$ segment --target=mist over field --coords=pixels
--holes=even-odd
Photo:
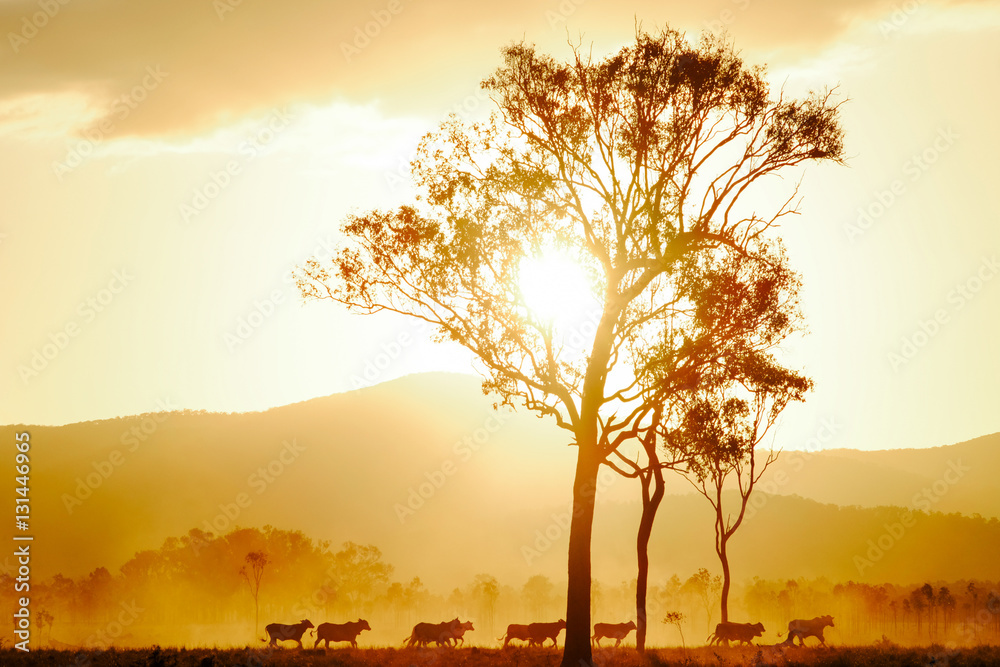
[[[263,550],[271,560],[261,581],[259,637],[268,622],[366,620],[373,628],[358,639],[365,645],[396,646],[418,620],[472,619],[477,629],[465,638],[471,645],[494,646],[508,623],[561,619],[564,613],[568,503],[563,501],[572,469],[571,451],[561,432],[531,415],[494,409],[475,377],[453,374],[424,374],[259,413],[219,414],[173,411],[55,427],[29,427],[35,444],[36,550],[33,580],[34,604],[56,618],[40,635],[55,646],[242,645],[253,640],[253,603],[239,572],[248,553]],[[763,622],[774,644],[790,618],[832,613],[839,621],[829,635],[835,643],[870,643],[885,634],[908,643],[959,638],[967,620],[995,589],[1000,524],[993,482],[1000,433],[969,442],[922,450],[821,450],[807,443],[789,443],[763,480],[733,547],[735,618]],[[708,635],[719,615],[696,575],[703,568],[714,573],[710,507],[685,481],[667,476],[669,490],[651,546],[650,644],[679,645],[679,629],[659,622],[668,611],[682,611],[685,639],[696,644]],[[618,622],[634,617],[635,529],[639,512],[639,484],[606,471],[602,472],[594,547],[594,619]],[[950,590],[951,602],[926,618],[904,608],[923,584]],[[4,579],[10,580],[15,562],[6,557]],[[13,611],[14,600],[8,591],[2,603]],[[25,427],[0,428],[1,438]]]

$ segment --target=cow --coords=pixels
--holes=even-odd
[[[560,632],[566,628],[566,624],[565,620],[561,619],[559,621],[548,623],[532,623],[528,625],[529,640],[532,645],[537,644],[544,646],[546,640],[551,639],[555,648],[557,645],[557,638]]]
[[[468,631],[474,631],[473,623],[470,621],[466,622],[462,622],[453,628],[452,634],[452,638],[455,642],[455,645],[464,644],[464,634]]]
[[[450,628],[450,637],[445,637],[445,643],[450,645],[453,641],[455,645],[464,644],[464,634],[469,631],[474,631],[473,623],[471,621],[455,623],[455,621],[449,622]]]
[[[808,620],[798,619],[790,621],[788,625],[788,635],[784,643],[795,645],[794,638],[799,637],[800,646],[804,644],[804,639],[810,636],[817,637],[820,641],[821,645],[826,646],[823,634],[825,626],[834,627],[833,616],[826,615]]]
[[[277,646],[277,641],[294,641],[298,643],[299,648],[303,648],[301,639],[306,630],[315,626],[308,620],[304,619],[296,624],[290,625],[275,623],[268,624],[265,628],[265,630],[270,639],[269,646]],[[261,638],[262,643],[269,640]]]
[[[366,620],[360,619],[355,622],[347,622],[342,624],[322,623],[315,629],[316,637],[314,648],[317,648],[321,642],[326,641],[325,648],[329,648],[329,642],[350,642],[353,647],[357,649],[357,638],[363,630],[372,631],[369,624]]]
[[[546,640],[551,639],[556,646],[558,634],[566,627],[565,621],[561,619],[553,623],[532,623],[527,625],[517,624],[509,624],[506,634],[497,640],[504,640],[503,648],[507,647],[511,640],[527,641],[532,646],[543,645]]]
[[[621,642],[631,631],[636,629],[636,625],[632,620],[627,623],[612,624],[606,623],[597,623],[594,627],[594,634],[592,637],[592,644],[596,641],[597,646],[600,647],[600,639],[604,638],[615,639],[616,641],[615,647],[619,646]]]
[[[442,645],[451,645],[451,641],[456,638],[461,638],[465,631],[473,629],[471,622],[461,623],[457,617],[451,621],[435,624],[419,622],[413,629],[411,635],[403,641],[408,647],[419,646],[423,647],[432,642]]]
[[[762,636],[765,630],[764,626],[759,622],[754,624],[744,623],[722,622],[717,624],[715,632],[708,637],[708,645],[719,644],[717,645],[725,644],[727,647],[729,641],[738,641],[744,644],[751,644],[755,637]]]
[[[505,635],[498,639],[504,641],[502,648],[506,648],[511,640],[528,641],[526,642],[533,643],[529,630],[529,626],[521,624],[509,624]]]

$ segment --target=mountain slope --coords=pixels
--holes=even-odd
[[[896,505],[919,509],[947,512],[959,512],[994,517],[1000,516],[1000,495],[995,490],[995,471],[1000,470],[1000,432],[954,445],[925,449],[902,449],[871,451],[840,449],[815,452],[784,451],[764,479],[764,486],[772,493],[795,494],[827,503],[865,506]]]
[[[34,576],[80,576],[102,565],[113,570],[139,550],[159,547],[166,537],[184,534],[192,528],[222,533],[237,525],[275,525],[339,544],[348,540],[380,546],[402,580],[419,574],[429,585],[445,588],[487,570],[506,581],[521,581],[536,573],[564,577],[570,490],[576,456],[567,433],[530,414],[495,413],[477,378],[450,374],[426,374],[261,412],[241,414],[167,413],[51,427],[27,427],[32,439],[32,532],[36,537]],[[733,544],[737,576],[820,576],[883,580],[923,576],[921,567],[934,565],[943,576],[985,576],[979,555],[998,548],[996,521],[922,515],[891,550],[860,572],[853,556],[864,554],[900,516],[899,509],[862,509],[891,504],[913,507],[913,496],[925,487],[942,491],[926,510],[998,515],[1000,500],[991,485],[1000,439],[1000,434],[936,450],[785,452],[765,479],[755,509]],[[653,540],[654,574],[685,573],[714,564],[706,502],[698,496],[667,496]],[[636,482],[603,472],[594,544],[595,576],[607,580],[634,577],[634,531],[638,518]],[[959,560],[926,558],[943,545],[960,545],[968,555]],[[12,477],[0,477],[0,491],[13,497]],[[0,427],[0,438],[12,443],[15,426]]]

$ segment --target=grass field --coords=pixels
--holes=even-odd
[[[561,649],[514,648],[500,649],[461,648],[398,649],[393,648],[341,649],[165,649],[154,647],[150,649],[112,649],[105,651],[65,651],[43,650],[28,653],[7,649],[0,651],[0,666],[13,667],[41,665],[55,667],[292,667],[481,667],[491,666],[518,667],[557,667],[561,658]],[[937,666],[971,667],[1000,665],[1000,647],[993,646],[953,649],[936,646],[917,648],[869,647],[838,647],[827,649],[770,647],[667,649],[654,649],[641,656],[633,649],[597,649],[594,654],[597,667],[656,667],[670,665],[700,665],[726,667],[775,665],[780,666],[838,667],[855,665],[884,667]]]

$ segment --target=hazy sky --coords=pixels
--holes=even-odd
[[[455,1],[74,0],[68,3],[0,0],[0,162],[3,209],[0,224],[2,339],[0,422],[57,424],[177,407],[229,411],[255,410],[340,391],[421,370],[469,370],[464,356],[421,342],[426,334],[405,320],[348,316],[330,302],[302,304],[288,277],[293,265],[335,246],[344,214],[406,201],[405,167],[419,138],[452,111],[477,119],[490,109],[477,84],[498,66],[500,46],[523,38],[560,57],[568,57],[567,35],[604,53],[631,40],[637,20],[650,30],[667,23],[690,34],[727,28],[748,61],[768,64],[771,79],[792,93],[839,84],[850,166],[812,168],[804,180],[802,214],[783,227],[793,264],[804,274],[804,307],[811,334],[788,349],[788,359],[809,371],[818,386],[807,403],[790,411],[778,435],[778,446],[822,446],[872,448],[942,445],[999,430],[997,332],[1000,328],[1000,234],[994,196],[1000,140],[995,124],[1000,63],[1000,2],[729,0],[703,2],[575,0],[481,4]]]

